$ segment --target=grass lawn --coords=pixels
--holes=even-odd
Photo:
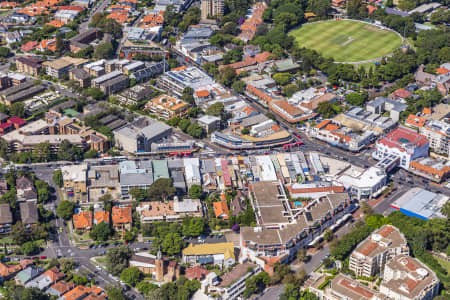
[[[389,54],[403,45],[402,40],[396,33],[381,29],[373,25],[356,21],[344,20],[338,21],[331,21],[311,24],[303,26],[288,33],[294,36],[300,47],[304,47],[316,50],[324,56],[334,58],[336,62],[354,62],[375,59]]]

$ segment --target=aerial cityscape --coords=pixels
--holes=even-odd
[[[450,300],[450,11],[448,1],[402,0],[41,0],[0,1],[0,300],[203,300]]]

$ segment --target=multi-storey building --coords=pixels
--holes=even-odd
[[[399,127],[382,138],[377,141],[375,150],[372,154],[373,158],[380,160],[389,156],[394,155],[399,157],[399,166],[405,169],[408,169],[411,161],[417,158],[428,156],[429,142],[424,135],[418,134],[414,130],[403,127]]]
[[[153,114],[154,114],[161,118],[168,120],[174,117],[182,117],[187,114],[188,109],[190,105],[179,99],[163,94],[151,100],[145,105],[144,110],[146,110]]]
[[[222,0],[202,0],[201,3],[201,17],[204,21],[205,20],[209,18],[219,17],[223,15],[224,7],[224,1]]]
[[[439,280],[434,272],[418,260],[406,255],[399,255],[386,264],[383,275],[383,280],[380,287],[380,292],[393,300],[430,300],[437,296],[439,291]]]
[[[401,232],[396,228],[390,225],[385,225],[373,233],[373,234],[358,245],[357,247],[352,253],[349,260],[349,269],[353,271],[358,276],[370,277],[382,272],[386,263],[395,256],[402,254],[409,255],[409,249],[405,238]]]
[[[80,203],[87,202],[87,165],[71,165],[67,166],[63,166],[61,169],[63,177],[63,183],[64,191],[70,199]]]

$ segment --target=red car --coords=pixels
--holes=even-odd
[[[46,259],[48,257],[44,256],[40,256],[40,259]]]

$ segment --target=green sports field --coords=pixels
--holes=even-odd
[[[356,21],[344,20],[337,20],[304,25],[288,34],[294,36],[300,47],[310,48],[319,52],[326,57],[332,57],[337,62],[355,62],[375,59],[390,54],[396,49],[402,46],[402,40],[396,33],[385,30],[369,24]]]

